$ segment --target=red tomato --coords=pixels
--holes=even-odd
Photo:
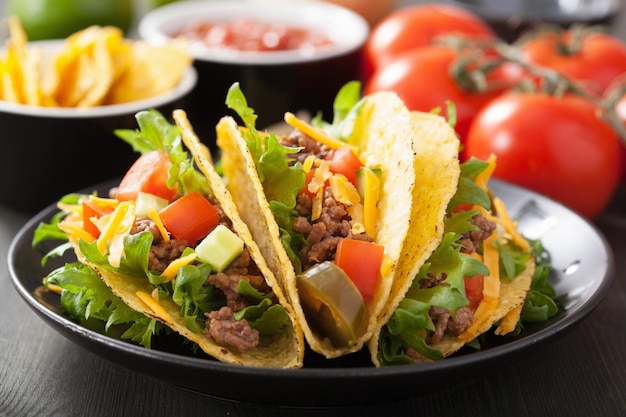
[[[607,34],[595,33],[588,33],[577,39],[574,31],[566,31],[561,34],[551,32],[539,34],[523,44],[521,49],[522,57],[532,63],[553,69],[565,76],[572,79],[586,82],[590,91],[599,95],[603,93],[612,82],[619,76],[626,73],[626,44],[617,38]]]
[[[387,64],[405,52],[431,45],[435,36],[456,34],[468,37],[494,39],[496,35],[483,20],[469,11],[456,6],[444,4],[422,4],[399,9],[389,15],[373,28],[365,47],[365,57],[368,65],[372,70]]]
[[[171,165],[171,161],[168,155],[165,151],[152,151],[141,155],[126,173],[119,185],[115,197],[119,200],[135,200],[140,191],[152,194],[171,201],[176,193],[176,186],[172,189],[167,187],[168,171]]]
[[[523,77],[523,71],[517,65],[508,64],[491,73],[489,79],[499,84],[499,88],[488,92],[469,92],[464,90],[451,75],[450,69],[458,56],[456,51],[450,48],[431,46],[407,53],[374,73],[365,86],[363,94],[370,94],[379,91],[395,91],[410,110],[429,112],[440,107],[443,116],[448,117],[447,110],[447,102],[453,102],[456,112],[456,122],[455,129],[463,143],[471,122],[480,109],[493,99],[502,93],[505,89],[514,85]]]
[[[342,269],[354,283],[360,291],[365,302],[371,301],[375,293],[379,281],[380,271],[384,255],[384,246],[369,242],[346,238],[340,240],[337,247],[335,261],[336,265]]]
[[[347,147],[339,148],[333,151],[330,167],[331,172],[344,175],[351,183],[356,185],[356,173],[363,165],[359,158],[354,153],[351,149]]]
[[[484,275],[478,275],[471,277],[464,277],[466,296],[469,302],[469,308],[475,311],[482,298]]]
[[[113,212],[114,207],[110,206],[101,206],[90,200],[82,200],[83,226],[84,230],[91,234],[92,236],[96,238],[100,236],[100,230],[96,226],[90,219],[94,217],[99,218],[103,215]]]
[[[467,137],[466,155],[485,159],[493,152],[497,157],[494,176],[531,189],[555,199],[590,219],[596,217],[605,207],[613,196],[619,181],[620,163],[620,145],[616,135],[610,126],[598,117],[594,104],[578,96],[568,95],[559,98],[541,93],[510,93],[495,99],[476,116]]]
[[[187,242],[193,244],[203,238],[214,228],[219,224],[219,212],[207,199],[197,192],[192,192],[183,196],[171,203],[159,212],[159,216],[164,226],[172,235],[175,239]]]

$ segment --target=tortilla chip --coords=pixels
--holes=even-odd
[[[65,39],[61,50],[44,54],[42,50],[29,44],[26,34],[18,17],[10,16],[9,21],[10,36],[6,43],[6,56],[0,60],[0,99],[19,104],[60,107],[90,107],[103,105],[125,103],[152,97],[170,90],[180,82],[192,62],[187,46],[183,41],[175,41],[156,47],[143,41],[125,39],[122,29],[111,26],[92,26],[74,33]]]
[[[191,65],[192,59],[185,44],[176,42],[160,46],[155,46],[139,40],[131,44],[129,59],[126,71],[121,76],[112,86],[106,98],[106,104],[114,104],[135,101],[152,97],[170,90],[177,85],[182,78],[187,68]]]
[[[217,126],[218,144],[222,150],[222,164],[229,188],[244,220],[248,225],[269,266],[274,272],[296,313],[311,349],[329,358],[333,358],[358,351],[380,325],[378,319],[385,306],[392,288],[397,265],[402,253],[403,243],[408,233],[412,208],[412,194],[415,183],[415,170],[411,146],[410,112],[395,93],[385,92],[369,96],[356,119],[354,132],[349,140],[350,144],[358,146],[362,160],[368,166],[380,166],[382,190],[378,207],[377,234],[374,240],[383,245],[390,265],[382,277],[373,299],[368,306],[366,326],[355,342],[349,347],[335,347],[329,340],[316,333],[308,324],[298,296],[295,271],[281,242],[278,227],[265,196],[262,185],[246,143],[235,122],[230,118],[223,118]]]
[[[40,82],[40,73],[39,69],[42,56],[41,51],[33,48],[29,49],[27,37],[19,19],[10,16],[9,23],[10,37],[6,44],[6,56],[2,66],[2,99],[13,103],[31,105],[40,105],[43,101]]]
[[[123,33],[120,28],[92,26],[68,37],[65,42],[65,46],[56,57],[46,79],[46,89],[48,94],[53,97],[58,105],[64,107],[88,107],[102,104],[106,95],[116,76],[115,56],[123,51]]]

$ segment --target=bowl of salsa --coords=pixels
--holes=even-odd
[[[263,127],[282,121],[286,111],[306,111],[315,114],[321,111],[324,116],[332,116],[332,102],[336,93],[347,81],[361,80],[360,63],[363,46],[369,33],[369,25],[360,15],[344,7],[321,1],[289,1],[281,0],[269,2],[235,1],[190,1],[173,3],[153,10],[144,16],[139,23],[138,30],[140,37],[152,43],[159,43],[173,39],[182,39],[188,44],[198,75],[198,83],[191,95],[187,110],[188,115],[200,138],[211,147],[214,143],[215,126],[220,117],[230,113],[224,102],[229,87],[235,82],[239,82],[250,106],[260,115],[256,126]]]

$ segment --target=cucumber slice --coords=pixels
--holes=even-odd
[[[170,203],[165,199],[152,194],[143,192],[139,192],[136,199],[135,204],[135,213],[137,217],[148,217],[151,208],[154,208],[158,212],[164,208]]]
[[[216,272],[221,272],[227,268],[230,264],[235,259],[243,252],[244,246],[244,241],[225,226],[220,224],[201,241],[196,247],[195,251],[199,259],[211,265]]]

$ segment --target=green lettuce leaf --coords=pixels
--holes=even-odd
[[[158,334],[164,330],[163,324],[131,309],[108,288],[95,270],[86,265],[77,262],[68,264],[53,271],[48,275],[45,281],[47,285],[53,284],[61,288],[61,308],[70,317],[86,327],[98,330],[98,321],[104,323],[104,332],[108,332],[113,326],[122,325],[129,325],[128,329],[122,335],[122,339],[130,339],[148,348],[151,347],[152,336]]]
[[[169,170],[167,184],[170,189],[178,182],[181,191],[185,193],[196,191],[204,195],[211,193],[207,180],[202,173],[195,169],[193,160],[183,146],[181,131],[176,124],[172,124],[157,110],[151,109],[138,112],[135,116],[139,129],[118,129],[114,132],[118,137],[132,146],[135,151],[141,154],[157,150],[162,150],[168,152],[172,165]]]

